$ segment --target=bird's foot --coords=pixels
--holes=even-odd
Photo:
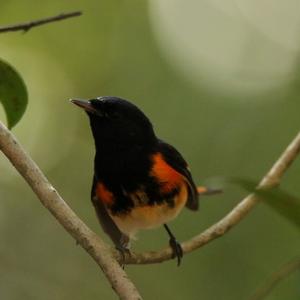
[[[119,244],[121,245],[117,245],[116,248],[119,251],[122,258],[121,262],[120,263],[120,264],[122,267],[124,269],[126,258],[131,256],[131,254],[130,250],[128,246],[126,246]]]
[[[170,247],[172,248],[173,252],[172,258],[178,257],[177,258],[177,266],[179,266],[181,262],[181,260],[183,256],[183,252],[182,248],[180,244],[176,239],[174,236],[170,238],[169,243]]]

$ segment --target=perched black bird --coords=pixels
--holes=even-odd
[[[139,229],[148,229],[163,225],[169,234],[170,243],[179,265],[183,254],[181,247],[166,224],[177,216],[184,206],[192,210],[198,210],[198,194],[208,192],[206,188],[197,189],[194,183],[186,162],[178,151],[172,146],[157,138],[150,121],[140,109],[128,101],[117,97],[103,96],[88,101],[80,100],[70,100],[75,104],[84,109],[88,114],[95,143],[96,151],[94,163],[94,176],[91,197],[100,222],[105,232],[110,236],[116,247],[123,253],[129,249],[129,243]]]

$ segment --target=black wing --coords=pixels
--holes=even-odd
[[[174,147],[167,143],[161,140],[159,140],[159,150],[163,155],[167,163],[172,167],[178,172],[184,176],[186,180],[188,188],[188,199],[186,205],[189,209],[193,210],[197,210],[199,205],[199,202],[197,189],[192,177],[192,176],[188,168],[188,166],[186,162],[182,156]]]

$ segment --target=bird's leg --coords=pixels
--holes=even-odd
[[[169,227],[165,224],[164,223],[164,228],[165,228],[170,238],[169,243],[169,244],[173,251],[173,258],[177,257],[177,266],[179,266],[181,262],[181,260],[183,256],[183,252],[182,248],[180,244],[176,239],[172,232],[170,231]]]

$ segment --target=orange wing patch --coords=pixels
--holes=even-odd
[[[96,194],[99,200],[105,204],[108,205],[112,205],[114,200],[114,196],[113,195],[105,186],[102,182],[99,182],[96,187]]]
[[[151,171],[151,175],[158,179],[158,181],[162,184],[161,191],[167,193],[171,191],[175,188],[181,185],[184,179],[184,177],[178,172],[169,165],[164,159],[161,153],[157,153],[153,155],[153,159],[154,163]]]

